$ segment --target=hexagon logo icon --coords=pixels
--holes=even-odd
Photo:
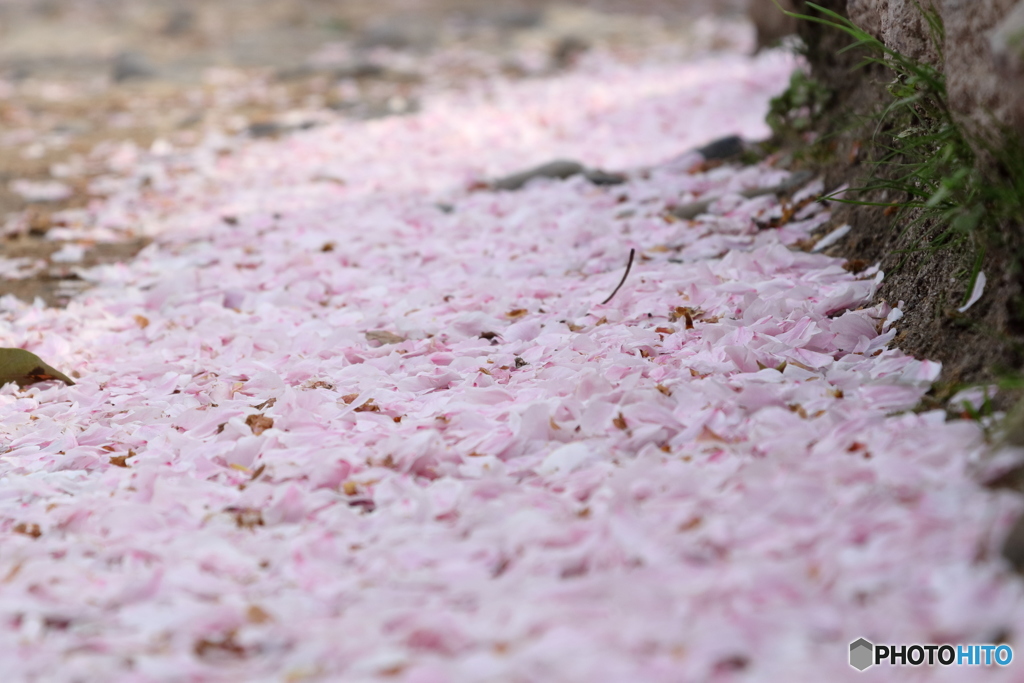
[[[850,644],[850,650],[849,661],[850,665],[860,671],[864,671],[869,667],[873,665],[873,644],[862,637]]]

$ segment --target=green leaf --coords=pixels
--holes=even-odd
[[[75,384],[72,380],[40,359],[37,355],[23,349],[13,348],[0,348],[0,386],[13,382],[22,388],[35,383],[50,380],[59,380],[70,386]]]

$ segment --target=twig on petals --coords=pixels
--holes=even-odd
[[[601,304],[603,305],[609,303],[626,281],[630,272],[634,259],[635,253],[635,249],[631,248],[626,270],[620,282],[611,294]]]

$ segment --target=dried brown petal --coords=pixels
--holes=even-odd
[[[377,342],[383,345],[395,344],[400,343],[406,340],[406,338],[384,330],[366,331],[365,336],[368,341]]]
[[[275,425],[273,419],[261,414],[254,414],[246,417],[246,423],[250,428],[253,434],[258,436],[268,429],[272,428]]]

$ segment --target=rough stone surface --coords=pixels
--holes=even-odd
[[[943,383],[990,381],[996,372],[1024,366],[1020,343],[1006,344],[1006,339],[1020,339],[1023,329],[1017,304],[1024,296],[1024,283],[1015,265],[1023,234],[1017,225],[1000,226],[1004,247],[989,250],[983,267],[989,280],[983,298],[964,316],[956,308],[965,301],[968,284],[963,275],[974,267],[972,250],[949,249],[936,255],[920,247],[934,238],[933,224],[914,214],[900,216],[896,225],[893,212],[884,207],[848,206],[835,214],[852,228],[835,252],[859,262],[878,263],[887,275],[878,295],[887,302],[905,302],[900,347],[914,354],[943,361]],[[941,50],[935,50],[928,27],[911,1],[899,0],[818,0],[816,4],[845,15],[894,49],[944,68],[952,109],[962,123],[1023,125],[1024,117],[1019,117],[1021,78],[1003,35],[1012,34],[1010,13],[1015,0],[935,0],[932,5],[944,21],[945,35]],[[878,115],[893,99],[883,86],[893,78],[892,72],[882,66],[854,69],[866,53],[841,50],[852,42],[849,36],[807,21],[797,26],[815,78],[836,93],[823,120],[823,133],[831,137],[831,156],[820,161],[827,186],[861,187],[877,170],[870,162],[881,152],[871,147],[871,136],[898,133],[876,125]],[[902,197],[880,193],[871,199],[882,204],[901,201]],[[857,121],[869,123],[867,129],[858,129]],[[798,7],[808,9],[802,0]]]
[[[995,62],[996,72],[1007,86],[1007,92],[1011,97],[1011,118],[1019,129],[1024,128],[1024,1],[1020,1],[995,29],[990,38],[990,46]]]
[[[1020,89],[1019,68],[1015,68],[1004,42],[994,46],[1002,49],[1002,54],[994,54],[992,34],[1007,19],[1017,0],[935,0],[931,3],[907,0],[839,0],[831,2],[818,3],[845,14],[855,23],[884,42],[886,46],[912,59],[942,68],[945,73],[951,108],[966,121],[987,124],[994,120],[1004,124],[1017,121],[1018,98],[1015,93]],[[945,37],[935,36],[919,7],[937,12],[945,28]]]
[[[999,63],[1018,68],[1024,64],[1024,2],[1019,2],[994,31],[990,38],[990,44],[994,55]]]
[[[794,11],[794,0],[778,0],[778,4],[773,0],[750,0],[748,7],[748,15],[756,30],[758,50],[768,47],[786,36],[796,33],[797,29],[796,20],[786,15],[780,8],[789,11]]]
[[[565,179],[584,172],[584,166],[578,162],[570,160],[555,160],[496,180],[491,184],[494,189],[514,191],[521,188],[530,181],[537,178]]]
[[[847,14],[852,21],[863,29],[867,31],[877,38],[882,39],[882,16],[875,5],[877,4],[878,0],[848,0],[847,7]]]
[[[874,12],[879,18],[883,42],[889,47],[912,59],[932,64],[939,64],[939,55],[926,22],[919,8],[923,7],[927,9],[927,5],[914,2],[914,0],[874,0]]]
[[[997,73],[989,39],[990,32],[1008,15],[1015,4],[1014,0],[943,0],[942,12],[946,31],[945,49],[947,84],[951,105],[954,110],[984,124],[989,118],[990,111],[1000,123],[1009,123],[1012,117],[1013,100],[1012,89]]]

